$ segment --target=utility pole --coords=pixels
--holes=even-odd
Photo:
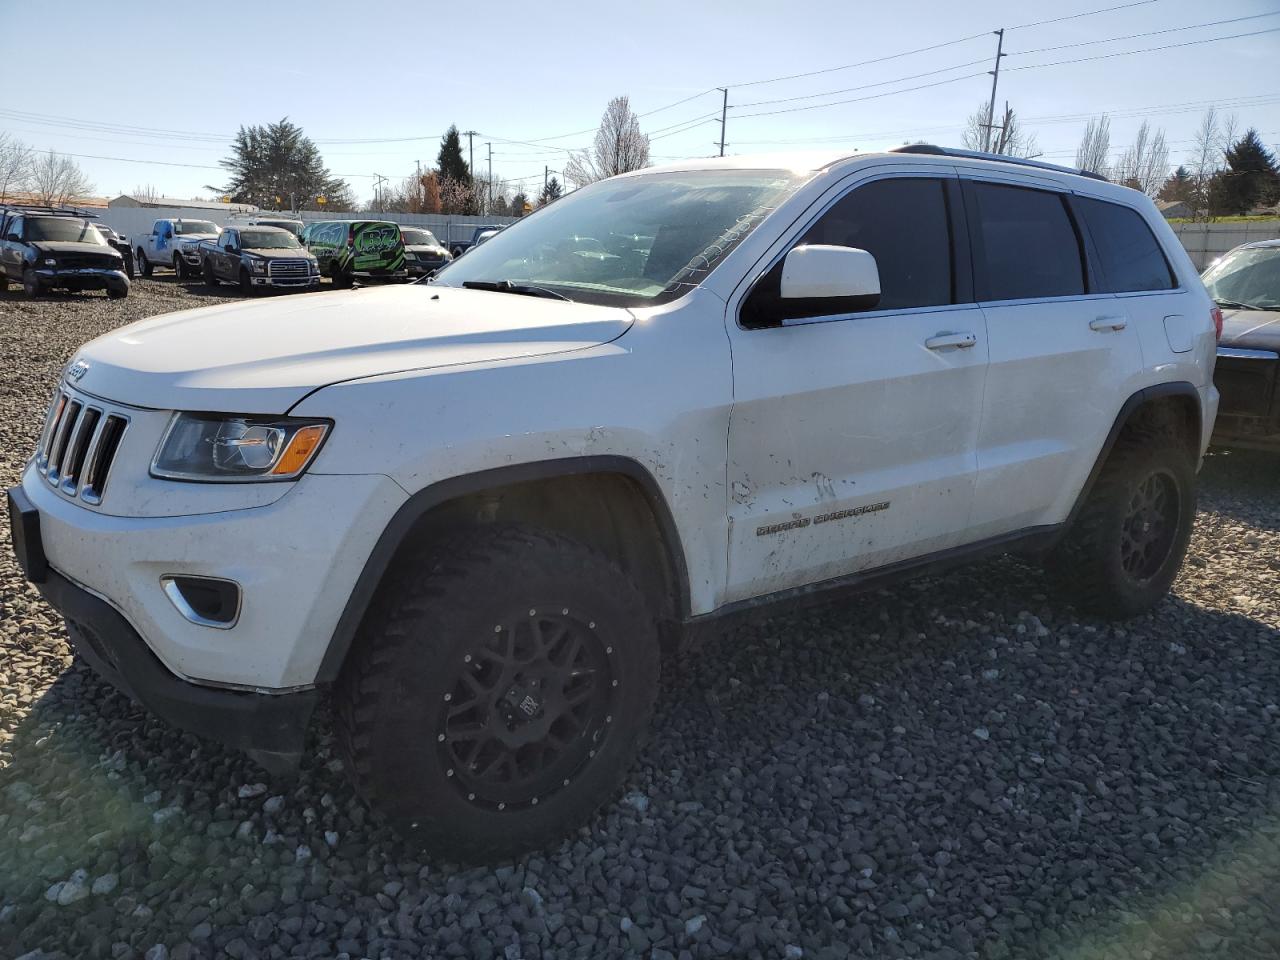
[[[488,149],[488,201],[486,211],[487,216],[493,207],[493,186],[492,163],[492,147],[490,142],[485,142]]]
[[[544,165],[544,186],[543,195],[545,196],[547,189],[548,185],[549,171],[549,166]]]
[[[724,157],[725,139],[727,115],[727,99],[728,87],[724,88],[717,88],[723,91],[721,126],[721,134],[719,144],[719,156]]]
[[[379,212],[383,212],[383,207],[381,193],[381,184],[388,181],[389,179],[375,172],[375,203]]]
[[[469,130],[462,133],[468,137],[469,145],[469,160],[468,164],[470,173],[474,178],[474,155],[473,138],[477,132],[473,130]]]
[[[994,68],[990,73],[993,77],[992,87],[987,120],[985,125],[984,146],[984,152],[989,152],[991,145],[991,137],[994,126],[994,109],[1000,64],[1003,55],[1002,48],[1004,29],[1002,28],[993,32],[998,38],[998,43]]]

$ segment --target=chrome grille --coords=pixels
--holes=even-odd
[[[269,260],[268,265],[268,275],[273,278],[301,278],[306,277],[310,274],[309,261],[302,259],[288,259],[281,258]]]
[[[36,466],[49,484],[63,494],[95,505],[101,502],[114,457],[129,421],[127,417],[87,399],[80,398],[64,388],[59,390],[51,403],[36,453]]]

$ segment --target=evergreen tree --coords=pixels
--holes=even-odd
[[[543,206],[559,198],[563,192],[562,187],[557,177],[552,176],[547,182],[543,189],[539,194],[538,199],[538,206]]]
[[[1179,166],[1171,176],[1166,180],[1157,197],[1160,201],[1179,201],[1190,202],[1193,198],[1195,186],[1190,173],[1185,167]]]
[[[519,217],[524,215],[524,207],[529,201],[527,194],[522,191],[515,194],[511,201],[510,207],[511,207],[510,213],[512,216]]]
[[[463,155],[459,132],[455,125],[451,125],[442,140],[436,164],[440,180],[450,180],[468,187],[472,186],[472,173]]]
[[[314,143],[286,117],[275,123],[240,128],[232,144],[232,156],[219,162],[230,174],[230,182],[222,187],[206,187],[220,195],[229,195],[231,202],[255,204],[265,208],[283,208],[295,201],[299,209],[314,207],[320,197],[325,197],[325,209],[350,209],[354,202],[350,188],[343,180],[330,175]]]
[[[1256,130],[1251,127],[1243,137],[1224,153],[1229,168],[1216,176],[1210,188],[1211,204],[1217,211],[1227,214],[1244,214],[1258,205],[1274,202],[1280,192],[1280,171],[1275,158],[1264,146]]]

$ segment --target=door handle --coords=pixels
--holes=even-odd
[[[972,333],[951,333],[943,332],[927,339],[924,344],[928,349],[935,350],[950,348],[968,349],[976,345],[977,341],[976,335]]]
[[[1091,330],[1102,332],[1109,331],[1116,331],[1124,329],[1127,325],[1127,318],[1122,316],[1100,316],[1089,322],[1089,326]]]

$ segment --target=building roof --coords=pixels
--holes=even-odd
[[[176,208],[199,209],[241,212],[256,212],[260,209],[255,205],[251,204],[162,197],[148,198],[125,194],[118,196],[109,202],[108,206],[136,206],[148,208]],[[123,204],[122,201],[131,201]]]

